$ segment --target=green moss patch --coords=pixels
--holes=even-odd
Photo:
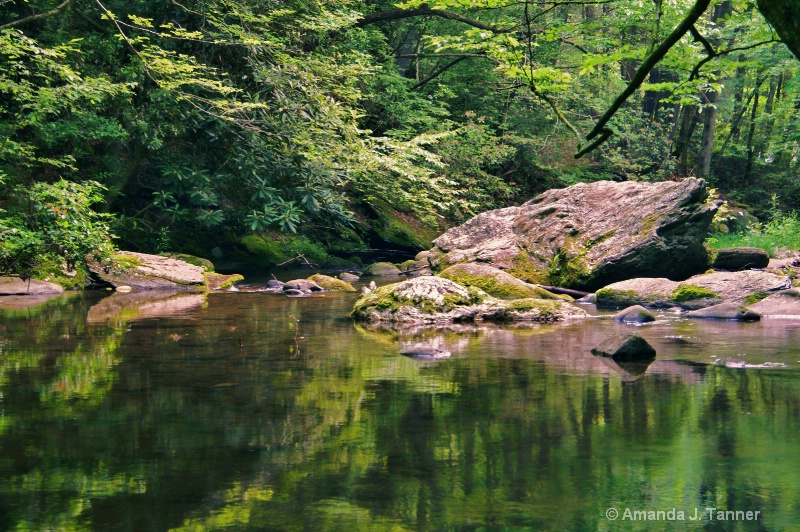
[[[596,291],[597,300],[597,304],[603,306],[628,306],[640,303],[642,301],[642,297],[636,292],[632,290],[617,290],[608,288],[604,288]]]
[[[711,290],[695,285],[688,284],[686,285],[681,285],[672,292],[669,299],[676,303],[681,303],[690,301],[694,301],[702,299],[719,299],[719,295]]]
[[[244,280],[243,276],[239,274],[224,275],[212,272],[205,272],[204,277],[206,286],[211,290],[224,290],[231,287],[236,282]]]
[[[525,250],[521,250],[512,260],[512,267],[507,270],[509,274],[520,279],[533,284],[548,284],[549,280],[548,273],[535,266],[530,256]]]
[[[503,282],[491,276],[482,276],[470,274],[462,270],[458,270],[457,267],[449,268],[440,274],[441,277],[448,279],[464,287],[473,287],[478,288],[490,295],[498,298],[507,299],[514,299],[532,297],[536,295],[535,287],[529,287],[522,284],[517,285]]]
[[[762,291],[758,291],[749,295],[744,298],[744,305],[752,305],[768,297],[770,295],[766,292]]]

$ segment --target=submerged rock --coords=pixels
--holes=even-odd
[[[558,321],[569,318],[580,318],[589,316],[584,310],[561,301],[528,298],[509,301],[503,301],[492,297],[481,290],[473,287],[466,288],[448,279],[430,276],[423,276],[399,283],[384,286],[365,294],[355,303],[352,318],[369,322],[412,323],[433,323],[499,321]]]
[[[64,292],[64,288],[59,285],[45,281],[31,279],[23,280],[18,277],[0,277],[0,296],[19,295],[38,295],[59,294]]]
[[[435,348],[421,347],[423,348],[401,351],[400,354],[416,360],[439,360],[452,357],[450,352]]]
[[[634,305],[623,310],[614,316],[615,320],[622,323],[646,323],[655,321],[655,315],[647,309],[639,305]]]
[[[491,296],[503,299],[536,298],[571,301],[572,297],[554,294],[538,286],[522,281],[499,269],[489,265],[472,263],[454,265],[442,271],[439,275],[444,278],[449,279],[463,286],[479,288]]]
[[[167,290],[205,291],[205,269],[181,260],[155,255],[151,255],[126,251],[114,254],[112,258],[102,263],[92,263],[88,265],[92,274],[115,287],[123,285],[131,286],[135,290],[150,290],[154,289]]]
[[[769,265],[770,259],[766,251],[760,248],[748,247],[736,247],[734,248],[724,248],[716,251],[716,256],[712,265],[713,268],[722,270],[735,271],[757,268],[764,268]]]
[[[628,362],[650,360],[656,359],[656,351],[645,339],[638,335],[634,334],[623,335],[609,338],[604,341],[598,346],[592,350],[593,355],[609,357],[618,362]]]
[[[690,178],[679,182],[646,183],[601,181],[545,192],[521,206],[485,212],[435,239],[430,259],[440,269],[456,263],[482,262],[501,269],[531,283],[588,289],[594,289],[614,281],[646,276],[684,279],[707,268],[708,256],[703,243],[718,202],[706,203],[707,193],[704,180]]]
[[[692,318],[745,321],[758,321],[762,317],[756,312],[754,312],[746,307],[736,303],[724,303],[693,311],[687,313],[686,316]]]
[[[330,291],[344,291],[355,292],[356,290],[350,283],[340,279],[320,274],[315,274],[307,279],[314,282],[325,290]]]

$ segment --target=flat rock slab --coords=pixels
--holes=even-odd
[[[204,279],[204,269],[181,260],[161,256],[130,252],[119,252],[109,261],[99,264],[89,264],[90,271],[96,276],[114,286],[128,285],[135,290],[177,290],[200,291],[205,290]]]
[[[665,278],[638,278],[611,284],[597,291],[597,305],[603,307],[623,307],[636,304],[651,307],[667,307],[676,306],[693,310],[727,302],[741,303],[748,297],[761,296],[791,288],[791,278],[759,270],[746,270],[737,272],[717,272],[695,276],[679,283]]]
[[[758,321],[762,317],[757,313],[746,307],[736,303],[724,303],[686,313],[686,317],[692,318],[741,321]]]
[[[23,295],[34,295],[59,294],[64,292],[64,288],[56,284],[45,281],[35,280],[31,279],[27,280],[23,280],[18,277],[0,277],[0,296]]]
[[[435,267],[468,262],[483,262],[507,271],[519,278],[532,283],[593,290],[611,282],[638,277],[667,277],[681,280],[706,269],[708,256],[703,242],[719,203],[706,201],[708,196],[703,180],[691,178],[682,181],[653,183],[600,181],[546,192],[520,206],[485,212],[436,238],[429,257]]]
[[[794,288],[789,290],[776,293],[756,303],[749,306],[750,310],[757,312],[763,317],[778,318],[800,318],[800,290]]]

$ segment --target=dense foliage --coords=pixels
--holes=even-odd
[[[747,204],[756,215],[767,215],[772,194],[787,212],[800,202],[796,179],[800,162],[798,62],[778,40],[751,0],[713,1],[649,72],[648,61],[703,2],[522,2],[499,0],[468,4],[454,0],[389,4],[380,0],[307,3],[296,0],[276,4],[262,0],[167,1],[9,0],[0,6],[0,167],[3,177],[0,199],[3,236],[2,270],[26,273],[45,241],[25,243],[26,232],[39,232],[30,207],[51,186],[88,208],[86,198],[101,199],[94,207],[115,217],[110,228],[85,215],[96,244],[116,232],[119,246],[152,252],[179,248],[202,255],[254,233],[270,240],[280,233],[301,233],[331,250],[358,249],[373,235],[413,247],[415,232],[463,219],[479,211],[518,203],[545,189],[590,180],[665,180],[693,174],[707,177],[726,197]],[[71,265],[78,250],[59,242],[51,251]],[[644,84],[623,101],[616,98],[646,73]],[[615,110],[596,144],[598,118]],[[392,227],[399,237],[381,234],[380,227]]]

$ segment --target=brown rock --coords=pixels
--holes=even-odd
[[[787,290],[778,292],[756,303],[749,306],[750,310],[758,313],[765,317],[800,317],[800,290],[794,288]]]
[[[634,305],[623,310],[614,316],[615,320],[622,323],[646,323],[655,321],[655,317],[652,312],[640,305]]]
[[[611,282],[638,277],[665,277],[683,279],[706,269],[708,257],[703,242],[718,203],[706,203],[707,195],[704,181],[690,178],[679,182],[644,183],[600,181],[547,192],[520,206],[485,212],[435,239],[431,257],[435,266],[469,262],[484,262],[507,271],[529,282],[593,290]]]

